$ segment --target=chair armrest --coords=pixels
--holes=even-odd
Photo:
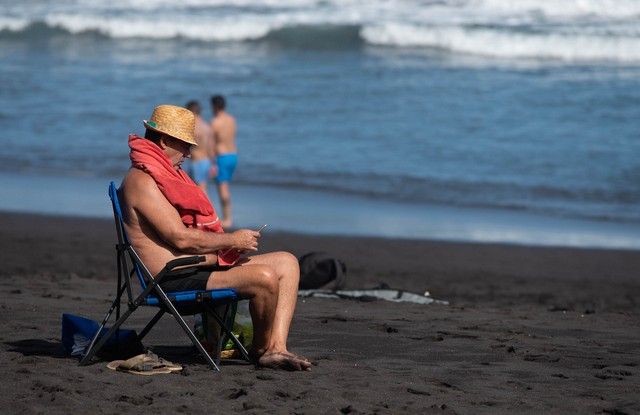
[[[166,264],[161,273],[170,271],[177,267],[181,266],[194,265],[205,261],[207,257],[203,256],[189,256],[191,257],[178,258],[170,261]]]

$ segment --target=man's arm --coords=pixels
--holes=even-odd
[[[192,228],[187,228],[183,223],[177,211],[167,200],[150,176],[140,170],[136,170],[131,172],[125,184],[127,190],[125,195],[126,203],[135,210],[138,215],[146,220],[156,232],[166,243],[187,254],[205,254],[214,252],[220,249],[226,249],[233,248],[244,251],[256,251],[258,246],[257,238],[260,234],[251,230],[239,230],[232,233],[221,233],[207,232]]]

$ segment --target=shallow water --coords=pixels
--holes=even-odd
[[[337,194],[332,192],[240,184],[233,187],[235,226],[256,229],[268,224],[261,236],[268,238],[270,232],[285,231],[308,234],[362,236],[489,243],[502,243],[526,245],[613,248],[640,250],[640,225],[559,218],[525,212],[478,208],[460,208],[429,204],[388,201],[356,195]],[[106,178],[82,177],[36,176],[29,174],[14,174],[0,173],[0,211],[107,218],[113,217],[106,190],[109,182]],[[214,190],[208,193],[216,205],[220,207]],[[113,177],[114,182],[119,183],[120,177]]]

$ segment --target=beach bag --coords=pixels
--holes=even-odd
[[[236,309],[232,332],[246,349],[250,349],[252,345],[253,335],[253,326],[249,308],[249,300],[243,300],[236,303]],[[225,335],[223,346],[223,350],[232,350],[236,347],[232,340],[226,338]]]
[[[300,276],[299,288],[303,290],[324,288],[335,291],[343,288],[346,280],[346,275],[347,269],[344,262],[324,252],[311,252],[304,255],[299,258]]]
[[[99,328],[99,323],[93,320],[76,315],[64,313],[62,316],[62,331],[61,340],[64,348],[68,355],[76,357],[82,357]],[[126,329],[118,329],[100,350],[98,356],[105,359],[110,360],[118,358],[128,358],[145,352],[143,346],[134,330]],[[104,327],[101,332],[102,335],[106,334],[110,328]]]
[[[212,315],[211,317],[208,312],[195,315],[194,328],[194,333],[200,341],[207,352],[215,359],[219,357],[224,358],[235,358],[240,356],[240,353],[231,339],[224,332],[220,338],[220,326]],[[244,300],[232,304],[227,317],[226,325],[232,327],[232,332],[246,349],[250,349],[252,344],[253,336],[253,326],[249,309],[249,300]],[[224,305],[215,310],[220,315],[222,314]],[[221,350],[218,352],[218,341],[221,345]]]

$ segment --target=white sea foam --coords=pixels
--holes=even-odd
[[[384,11],[388,14],[377,17],[400,16],[411,16],[422,11],[432,9],[450,10],[453,14],[457,12],[470,12],[477,15],[483,14],[497,16],[533,13],[550,17],[562,17],[566,18],[590,16],[626,18],[640,15],[640,2],[636,0],[546,0],[457,0],[425,2],[420,0],[406,1],[372,1],[364,2],[357,0],[326,0],[321,2],[316,0],[183,0],[179,2],[172,0],[113,0],[109,2],[90,0],[80,0],[67,3],[75,8],[98,9],[107,9],[114,8],[134,10],[152,10],[161,8],[184,9],[197,7],[258,8],[268,11],[269,8],[278,9],[296,9],[305,8],[310,10],[333,9],[338,11],[357,10],[363,15],[371,15]],[[66,2],[58,0],[58,4]]]
[[[530,58],[557,59],[567,61],[611,61],[634,62],[640,61],[640,38],[578,35],[546,34],[533,34],[511,33],[480,29],[466,29],[453,27],[420,27],[398,24],[388,24],[379,26],[363,28],[362,35],[367,41],[373,44],[436,48],[449,51],[504,58]]]
[[[297,26],[360,26],[363,41],[376,45],[433,48],[454,53],[513,59],[552,59],[564,61],[587,61],[640,62],[640,0],[468,0],[424,1],[420,0],[363,2],[355,0],[208,0],[114,0],[107,2],[92,0],[61,0],[54,2],[36,0],[25,3],[0,0],[5,11],[0,17],[0,29],[18,32],[25,30],[30,23],[43,22],[52,27],[60,27],[74,34],[94,30],[113,38],[183,38],[204,41],[247,41],[260,39],[277,30]]]
[[[28,26],[30,22],[28,19],[20,18],[11,18],[0,16],[0,30],[7,30],[15,32],[23,30]]]
[[[481,13],[493,15],[538,14],[546,17],[567,19],[574,18],[594,17],[605,18],[631,18],[640,16],[640,1],[634,0],[519,0],[515,1],[507,0],[472,0],[464,3],[466,8],[474,9]]]
[[[217,7],[221,6],[228,7],[275,7],[279,8],[288,7],[301,7],[303,6],[312,7],[317,4],[317,0],[181,0],[179,3],[174,0],[112,0],[108,2],[92,0],[80,0],[77,2],[87,8],[100,8],[98,7],[111,8],[115,7],[142,10],[158,9],[163,7],[178,8],[207,7]]]
[[[150,19],[144,17],[104,18],[96,16],[79,16],[55,15],[46,18],[46,23],[52,26],[62,27],[73,34],[94,30],[113,38],[130,38],[134,37],[166,39],[180,37],[198,40],[221,41],[232,41],[258,39],[264,36],[271,30],[278,26],[265,24],[258,21],[247,21],[219,20],[215,22],[211,21],[185,18],[173,19],[162,18]]]

